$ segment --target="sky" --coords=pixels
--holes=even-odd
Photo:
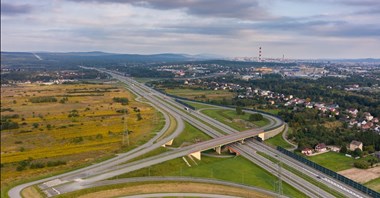
[[[380,0],[230,0],[105,0],[1,0],[1,51],[28,51],[35,52],[44,51],[61,52],[100,51],[118,53],[150,54],[163,53],[214,54],[230,57],[258,57],[258,49],[261,45],[263,57],[279,58],[283,55],[287,58],[380,58]]]

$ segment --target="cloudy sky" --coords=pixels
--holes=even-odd
[[[236,56],[257,56],[259,46],[263,47],[263,57],[280,57],[284,54],[287,58],[360,58],[367,57],[380,58],[380,0],[230,0],[96,0],[1,0],[1,51],[54,51],[58,52],[79,51],[101,51],[121,53],[136,53],[145,54],[166,52],[196,54],[205,53],[222,55],[231,57]]]

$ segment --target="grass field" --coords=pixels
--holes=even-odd
[[[268,120],[264,118],[263,120],[259,121],[250,122],[249,119],[249,115],[251,114],[246,113],[243,115],[237,115],[235,110],[219,109],[205,109],[207,110],[202,110],[201,112],[208,116],[217,120],[239,131],[242,131],[247,130],[252,128],[261,127],[266,125],[270,122]]]
[[[207,108],[215,108],[215,107],[210,105],[198,103],[187,101],[183,101],[186,103],[192,106],[197,110]]]
[[[202,156],[202,161],[197,161],[197,165],[189,159],[187,159],[192,166],[193,167],[188,167],[184,161],[180,158],[172,160],[146,168],[131,172],[117,177],[118,178],[124,178],[148,176],[183,176],[198,177],[211,178],[223,180],[255,186],[274,191],[277,178],[251,162],[244,158],[239,156],[234,158],[217,158]],[[306,197],[295,189],[287,184],[283,182],[283,191],[285,195],[292,197]]]
[[[199,142],[205,141],[211,139],[209,136],[193,126],[187,122],[185,122],[185,127],[181,134],[177,137],[174,140],[172,146],[175,147],[179,147],[181,146],[193,144]]]
[[[364,184],[366,186],[378,192],[380,192],[380,176],[379,178],[372,180]]]
[[[273,146],[280,146],[286,149],[289,148],[293,148],[293,146],[291,145],[283,139],[282,134],[284,132],[281,132],[281,133],[269,139],[265,140],[265,144],[266,143]]]
[[[196,100],[202,101],[213,100],[221,100],[224,98],[228,99],[234,97],[234,93],[227,90],[201,90],[191,89],[181,88],[178,88],[174,89],[165,89],[166,93],[186,98]]]
[[[141,103],[134,100],[135,96],[117,84],[77,84],[73,85],[53,85],[49,86],[31,85],[25,85],[10,87],[1,87],[1,109],[12,110],[0,112],[2,116],[19,115],[9,120],[18,123],[20,128],[1,130],[1,188],[8,186],[12,183],[41,175],[52,174],[65,169],[71,169],[107,156],[113,156],[115,152],[129,148],[121,145],[122,133],[125,129],[125,123],[130,133],[130,147],[143,143],[152,137],[164,124],[162,114],[147,104]],[[16,171],[16,167],[20,165],[20,161],[26,161],[30,164],[40,163],[45,164],[45,168],[30,169],[28,165],[21,171]],[[37,97],[54,97],[58,101],[37,103],[30,102]],[[113,97],[125,97],[129,99],[129,105],[124,105],[113,101]],[[64,161],[65,165],[46,167],[47,162]],[[129,114],[118,113],[117,110],[127,109]],[[138,120],[137,113],[141,114],[142,119]],[[140,111],[134,111],[134,107]]]
[[[328,152],[326,153],[314,156],[310,156],[306,158],[308,159],[319,164],[320,165],[330,169],[334,171],[338,171],[345,170],[351,168],[353,168],[353,165],[355,161],[363,160],[366,158],[356,159],[348,157],[347,158],[344,154],[333,152]]]

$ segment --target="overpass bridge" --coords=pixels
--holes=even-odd
[[[264,132],[263,130],[259,129],[252,129],[254,130],[250,130],[242,132],[235,133],[219,137],[193,145],[187,147],[191,147],[188,150],[188,155],[190,155],[198,159],[199,161],[201,158],[201,152],[207,150],[211,149],[215,149],[217,153],[221,154],[221,147],[232,143],[239,142],[244,143],[244,140],[250,138],[257,136]]]

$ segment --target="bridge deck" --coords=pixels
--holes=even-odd
[[[264,132],[264,130],[258,129],[254,129],[252,130],[248,130],[243,132],[239,132],[224,136],[215,138],[215,139],[210,140],[198,143],[199,144],[192,145],[188,147],[194,147],[188,151],[191,153],[208,150],[216,147],[225,145],[242,140],[256,136],[259,134]]]

